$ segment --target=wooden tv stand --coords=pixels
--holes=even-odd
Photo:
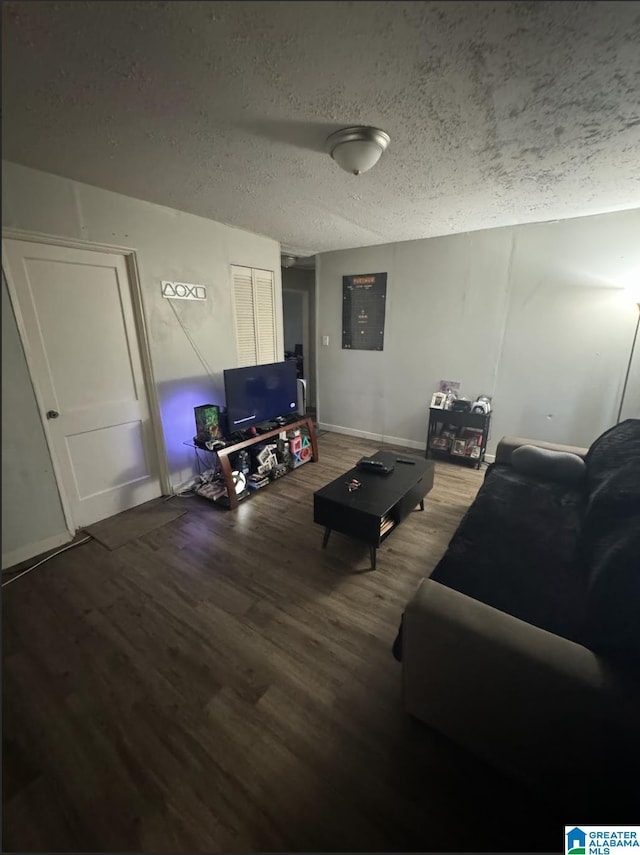
[[[315,428],[312,417],[306,417],[293,422],[231,445],[226,446],[217,452],[228,495],[230,509],[236,509],[239,503],[233,480],[231,463],[228,457],[241,450],[263,442],[282,433],[303,427],[307,427],[311,443],[312,461],[317,462],[319,458]]]

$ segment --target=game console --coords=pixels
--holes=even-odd
[[[376,460],[372,458],[363,458],[356,464],[357,468],[377,473],[378,474],[388,474],[393,471],[394,467],[393,465],[388,465],[379,460]]]
[[[486,415],[491,411],[491,403],[490,399],[486,396],[479,396],[477,400],[474,401],[471,407],[471,412]]]

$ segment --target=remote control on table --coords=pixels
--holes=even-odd
[[[401,463],[413,465],[415,465],[415,461],[409,459],[403,458],[396,458],[396,462]]]
[[[364,459],[358,462],[358,467],[365,468],[375,470],[385,470],[388,468],[383,462],[371,459]]]

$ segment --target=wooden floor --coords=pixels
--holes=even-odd
[[[369,573],[369,549],[334,532],[326,552],[321,550],[322,530],[312,522],[312,493],[380,445],[329,433],[319,437],[320,463],[306,465],[248,499],[236,512],[223,511],[196,497],[168,500],[188,507],[188,514],[113,552],[93,541],[66,552],[3,590],[3,842],[5,851],[556,851],[562,846],[561,827],[546,806],[402,712],[400,692],[401,667],[390,654],[400,615],[422,576],[430,573],[480,485],[484,473],[447,463],[437,463],[435,485],[426,502],[426,513],[414,512],[378,551],[378,570]]]

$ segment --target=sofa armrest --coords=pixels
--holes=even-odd
[[[405,710],[521,781],[553,795],[554,784],[585,802],[593,795],[594,778],[610,789],[617,770],[624,770],[639,750],[640,690],[635,680],[618,672],[589,649],[520,620],[431,580],[424,580],[405,611],[403,627],[403,694]]]
[[[543,441],[511,436],[503,436],[498,443],[495,456],[495,463],[502,464],[510,464],[512,452],[523,445],[530,445],[548,450],[575,454],[584,459],[588,451],[588,448],[551,443]]]

